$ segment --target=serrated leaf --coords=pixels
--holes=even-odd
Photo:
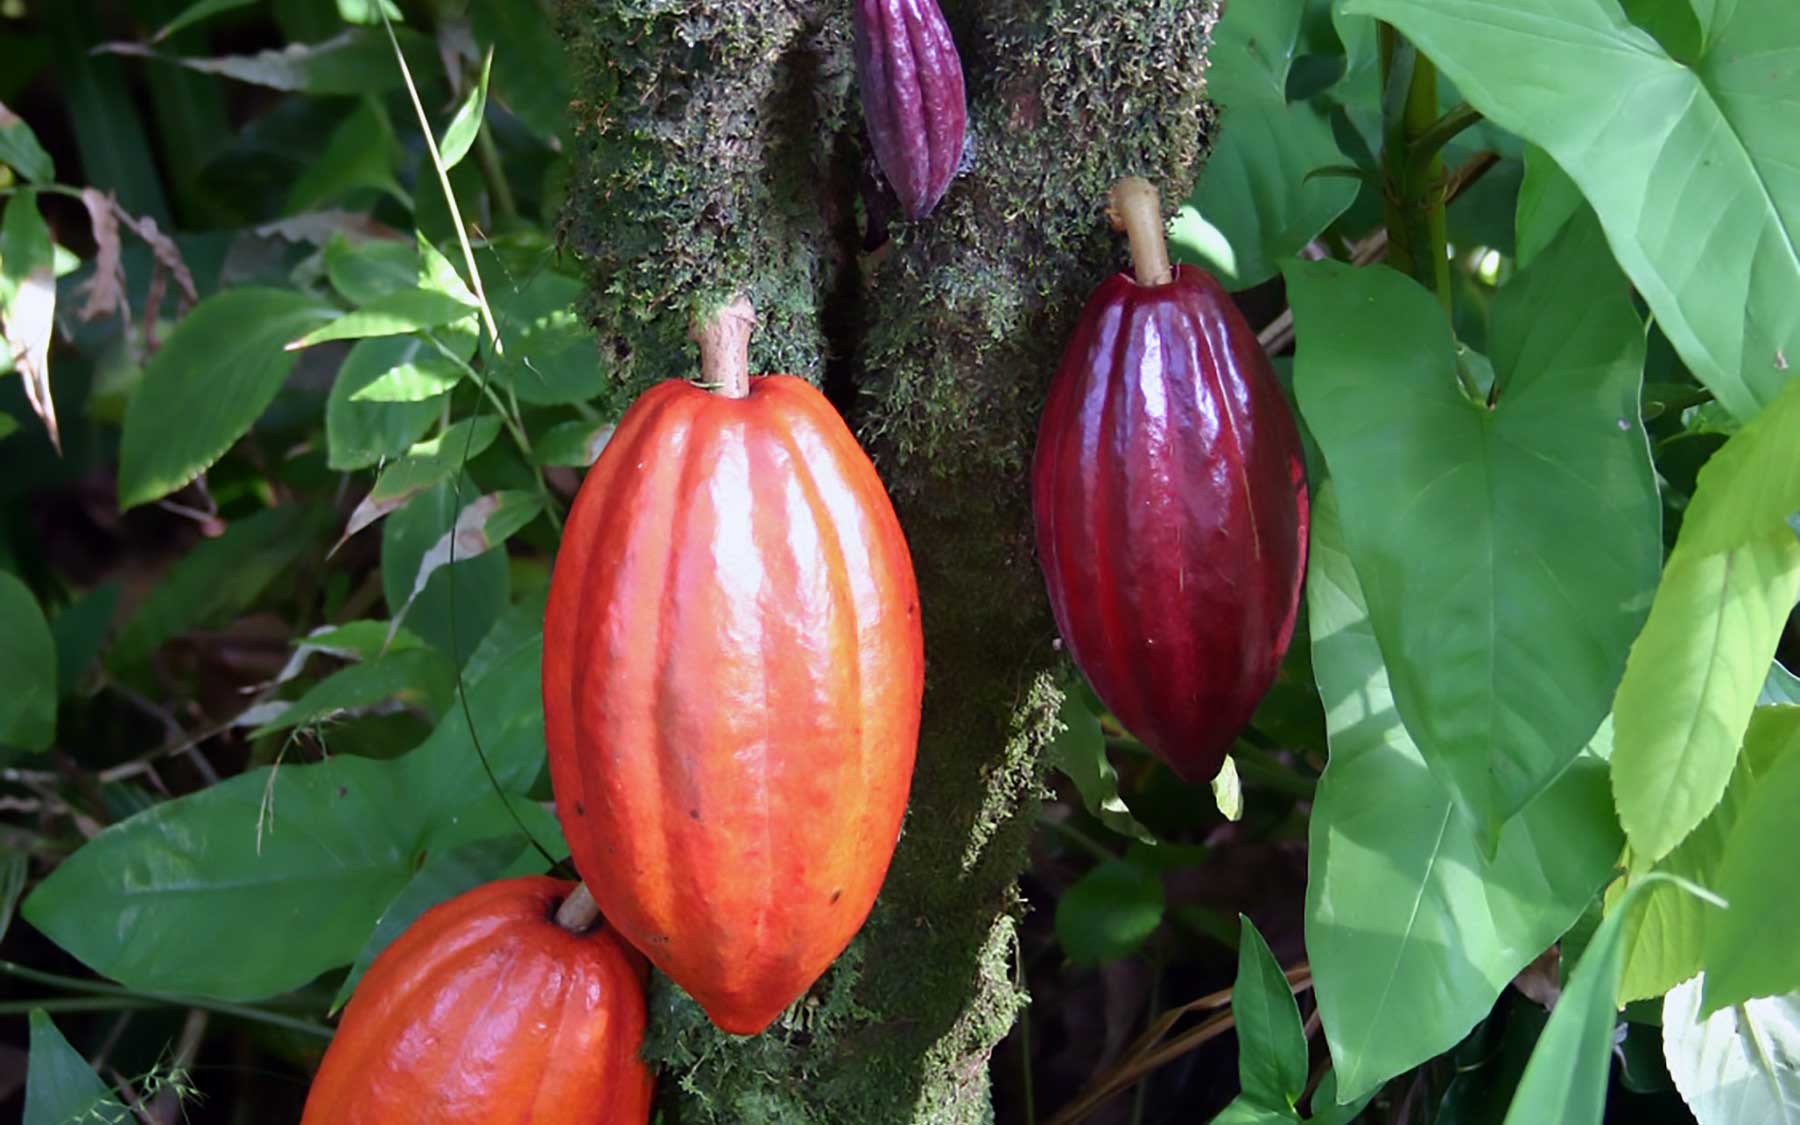
[[[285,350],[292,351],[331,341],[400,335],[450,325],[468,318],[469,310],[462,301],[439,292],[421,289],[392,292],[354,311],[339,316],[331,322],[286,343]]]
[[[339,544],[382,517],[398,509],[419,494],[456,474],[468,461],[486,450],[501,430],[500,420],[488,414],[454,423],[437,437],[414,445],[404,458],[385,469],[370,492],[354,510]]]
[[[1763,1125],[1800,1125],[1800,993],[1754,1000],[1701,1017],[1702,978],[1697,977],[1669,991],[1661,1007],[1664,1056],[1671,1077],[1699,1125],[1741,1125],[1754,1121]]]
[[[10,573],[0,569],[0,684],[6,685],[0,692],[0,762],[8,759],[7,747],[40,752],[49,747],[55,737],[58,694],[55,643],[50,628],[31,590]]]
[[[1794,810],[1800,807],[1800,729],[1791,730],[1781,757],[1756,783],[1729,832],[1714,886],[1730,907],[1707,922],[1704,964],[1706,969],[1702,1011],[1706,1015],[1747,1000],[1800,990],[1800,944],[1789,939],[1800,932],[1800,867],[1793,858]]]
[[[33,1009],[30,1014],[30,1046],[23,1125],[127,1125],[135,1118],[118,1100],[85,1060],[66,1040],[43,1009]]]
[[[439,145],[441,161],[446,170],[452,168],[462,160],[472,146],[483,123],[494,51],[491,45],[487,52],[478,84],[469,93],[446,128]]]
[[[1643,632],[1633,647],[1614,707],[1617,744],[1613,760],[1613,791],[1618,814],[1631,843],[1634,868],[1642,870],[1670,853],[1715,808],[1729,781],[1741,741],[1763,686],[1785,619],[1800,591],[1800,542],[1783,526],[1723,554],[1701,555],[1683,550],[1679,541],[1669,560]],[[1697,495],[1690,511],[1705,504]]]
[[[416,247],[410,243],[394,240],[370,240],[354,242],[340,234],[332,237],[325,247],[325,261],[328,279],[340,295],[354,305],[365,305],[395,292],[417,288],[420,265]]]
[[[1317,1001],[1336,1070],[1339,1099],[1369,1099],[1387,1079],[1451,1048],[1485,1015],[1512,978],[1574,923],[1605,879],[1618,853],[1620,838],[1610,816],[1604,764],[1585,755],[1500,833],[1498,852],[1490,859],[1400,723],[1356,573],[1345,550],[1334,483],[1328,482],[1315,497],[1306,586],[1314,668],[1327,718],[1331,753],[1317,789],[1311,820],[1305,929]]]
[[[1393,270],[1354,270],[1339,263],[1292,263],[1285,269],[1297,327],[1295,392],[1336,484],[1349,544],[1402,720],[1426,761],[1491,845],[1498,828],[1562,773],[1606,717],[1632,640],[1643,623],[1662,554],[1659,499],[1638,403],[1645,343],[1626,287],[1591,221],[1574,225],[1496,297],[1490,336],[1497,391],[1493,406],[1474,401],[1458,387],[1456,348],[1441,308],[1421,286]]]
[[[1703,553],[1723,553],[1786,523],[1800,508],[1800,442],[1794,439],[1800,431],[1800,380],[1793,380],[1756,416],[1750,420],[1705,462],[1699,473],[1696,492],[1683,518],[1679,544],[1681,550]]]
[[[419,345],[411,337],[383,337],[359,341],[351,348],[339,370],[326,404],[325,421],[329,468],[340,471],[368,468],[407,451],[443,413],[443,402],[431,400],[419,402],[369,402],[355,399],[358,392],[380,379]]]
[[[411,592],[405,604],[395,615],[394,622],[396,626],[437,570],[467,559],[473,559],[503,544],[505,540],[532,520],[542,511],[542,498],[534,493],[516,490],[488,494],[480,497],[463,509],[452,528],[421,559]]]
[[[187,484],[213,464],[252,426],[283,384],[298,357],[283,350],[284,344],[332,315],[332,310],[310,297],[294,291],[247,287],[224,291],[199,303],[178,325],[152,357],[126,411],[119,453],[119,505],[123,511],[163,497]]]
[[[410,616],[409,626],[421,637],[459,663],[466,661],[483,635],[507,608],[511,572],[504,553],[494,552],[467,559],[459,549],[457,563],[432,576],[423,593],[414,595],[414,586],[422,559],[452,528],[467,499],[479,494],[464,473],[424,491],[382,521],[381,562],[382,587],[391,620],[405,610]],[[390,620],[390,629],[399,622]]]
[[[434,399],[452,390],[464,377],[466,367],[425,339],[404,336],[404,346],[394,354],[394,366],[350,395],[351,402],[412,403]]]
[[[1800,181],[1790,171],[1800,160],[1800,142],[1792,125],[1800,98],[1791,67],[1779,62],[1800,49],[1800,6],[1776,2],[1719,4],[1703,52],[1696,60],[1673,59],[1649,33],[1629,23],[1615,0],[1349,0],[1345,10],[1385,20],[1421,49],[1487,119],[1545,149],[1579,186],[1606,229],[1609,244],[1684,362],[1734,416],[1746,421],[1787,382],[1787,367],[1800,350],[1800,246]]]
[[[480,303],[460,274],[445,255],[434,246],[421,232],[416,237],[416,246],[419,258],[419,288],[447,297],[464,306],[465,311],[478,308]]]

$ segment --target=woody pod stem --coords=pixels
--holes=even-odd
[[[745,296],[740,295],[708,319],[696,318],[690,328],[689,336],[700,348],[701,384],[717,394],[730,398],[745,398],[749,392],[748,344],[758,322],[753,307]]]
[[[1120,179],[1110,191],[1108,213],[1114,229],[1127,232],[1137,283],[1146,286],[1159,286],[1172,283],[1173,277],[1165,236],[1159,195],[1156,187],[1144,178],[1132,176]]]

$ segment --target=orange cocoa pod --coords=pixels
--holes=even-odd
[[[862,926],[885,876],[905,811],[916,747],[924,666],[916,585],[906,542],[876,470],[831,405],[806,382],[783,374],[749,379],[744,354],[751,320],[747,305],[735,311],[742,338],[702,355],[714,393],[680,380],[653,386],[630,407],[579,491],[556,563],[544,624],[543,692],[549,757],[558,813],[577,867],[610,922],[730,1034],[757,1034],[813,985]]]
[[[653,1081],[639,1056],[646,1022],[642,960],[606,926],[571,934],[553,916],[576,885],[540,877],[495,882],[463,894],[426,912],[376,958],[356,990],[309,1091],[301,1125],[641,1125],[649,1119]]]

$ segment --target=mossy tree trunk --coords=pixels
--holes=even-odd
[[[1040,793],[1043,752],[1058,728],[1060,658],[1032,551],[1027,475],[1039,403],[1085,295],[1124,258],[1102,215],[1107,188],[1120,174],[1146,174],[1174,201],[1187,195],[1210,120],[1203,97],[1205,53],[1217,7],[1208,0],[947,0],[968,82],[973,164],[927,221],[896,225],[886,248],[863,252],[862,161],[848,0],[563,0],[562,27],[575,64],[577,161],[562,233],[592,271],[590,312],[624,393],[694,370],[688,319],[746,292],[763,320],[752,347],[753,370],[793,372],[825,385],[873,453],[906,524],[919,579],[928,653],[924,724],[909,816],[882,896],[866,929],[813,994],[765,1035],[741,1041],[717,1034],[689,1000],[663,981],[654,993],[650,1053],[660,1060],[669,1121],[804,1124],[990,1121],[987,1058],[1027,1002],[1016,971],[1017,876],[1024,866]]]

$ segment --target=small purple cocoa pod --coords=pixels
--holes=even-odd
[[[880,167],[910,220],[926,217],[946,192],[961,159],[966,126],[966,107],[963,75],[956,47],[936,0],[856,0],[854,15],[856,57],[865,122]]]

